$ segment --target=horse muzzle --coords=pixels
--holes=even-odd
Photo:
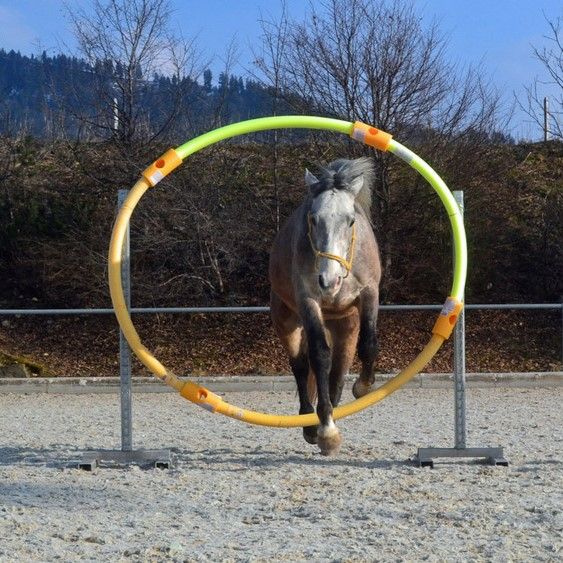
[[[343,279],[342,275],[332,275],[325,273],[321,273],[318,277],[318,281],[319,287],[323,295],[327,295],[332,296],[336,294],[340,289],[342,285]]]

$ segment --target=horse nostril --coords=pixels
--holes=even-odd
[[[326,279],[324,275],[322,274],[320,274],[318,279],[320,288],[323,290],[324,290],[328,289],[329,285],[326,281]]]

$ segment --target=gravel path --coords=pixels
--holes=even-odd
[[[94,475],[68,467],[84,449],[119,447],[118,398],[106,395],[0,395],[0,561],[164,561],[301,561],[419,561],[562,561],[563,505],[563,389],[471,389],[468,397],[470,446],[503,445],[511,466],[506,468],[459,462],[440,462],[434,470],[416,468],[407,462],[419,446],[450,446],[452,441],[452,393],[438,389],[405,389],[364,412],[339,422],[345,442],[338,457],[324,458],[302,440],[299,429],[288,430],[253,427],[203,411],[172,394],[138,394],[134,401],[135,441],[144,448],[172,447],[176,466],[170,471],[104,468]],[[225,394],[233,403],[273,412],[293,412],[297,402],[293,393]]]

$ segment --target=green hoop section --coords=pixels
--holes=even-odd
[[[169,150],[145,170],[130,192],[118,214],[113,229],[110,243],[108,265],[110,293],[117,320],[132,350],[146,367],[158,378],[178,391],[182,396],[205,409],[253,424],[277,427],[311,426],[320,423],[316,414],[298,415],[276,415],[247,410],[231,405],[207,389],[189,380],[182,380],[160,363],[142,343],[132,321],[125,302],[121,277],[121,251],[130,219],[135,208],[148,189],[154,186],[192,154],[220,141],[248,133],[275,129],[296,128],[317,129],[343,133],[380,150],[391,152],[406,162],[423,176],[437,193],[449,216],[454,242],[455,255],[452,286],[451,291],[437,320],[430,341],[409,365],[385,384],[360,398],[334,409],[333,416],[335,420],[358,412],[380,401],[404,385],[425,367],[451,333],[461,310],[467,269],[466,237],[460,210],[451,193],[444,182],[428,164],[414,153],[393,139],[389,134],[361,122],[351,122],[317,116],[276,116],[245,121],[219,128],[199,136],[174,149]]]

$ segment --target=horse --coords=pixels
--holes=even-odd
[[[353,395],[358,398],[368,393],[375,379],[374,370],[377,351],[376,329],[378,312],[381,271],[379,252],[371,221],[371,207],[374,170],[371,159],[366,157],[353,160],[339,159],[319,169],[317,176],[305,169],[305,183],[308,188],[304,200],[276,234],[270,254],[269,267],[271,317],[274,329],[287,353],[296,384],[300,405],[299,414],[315,413],[313,404],[317,399],[317,413],[320,424],[303,428],[303,436],[308,443],[317,444],[322,455],[334,455],[340,450],[341,438],[332,415],[341,398],[345,376],[349,371],[357,349],[362,369],[353,386]]]

